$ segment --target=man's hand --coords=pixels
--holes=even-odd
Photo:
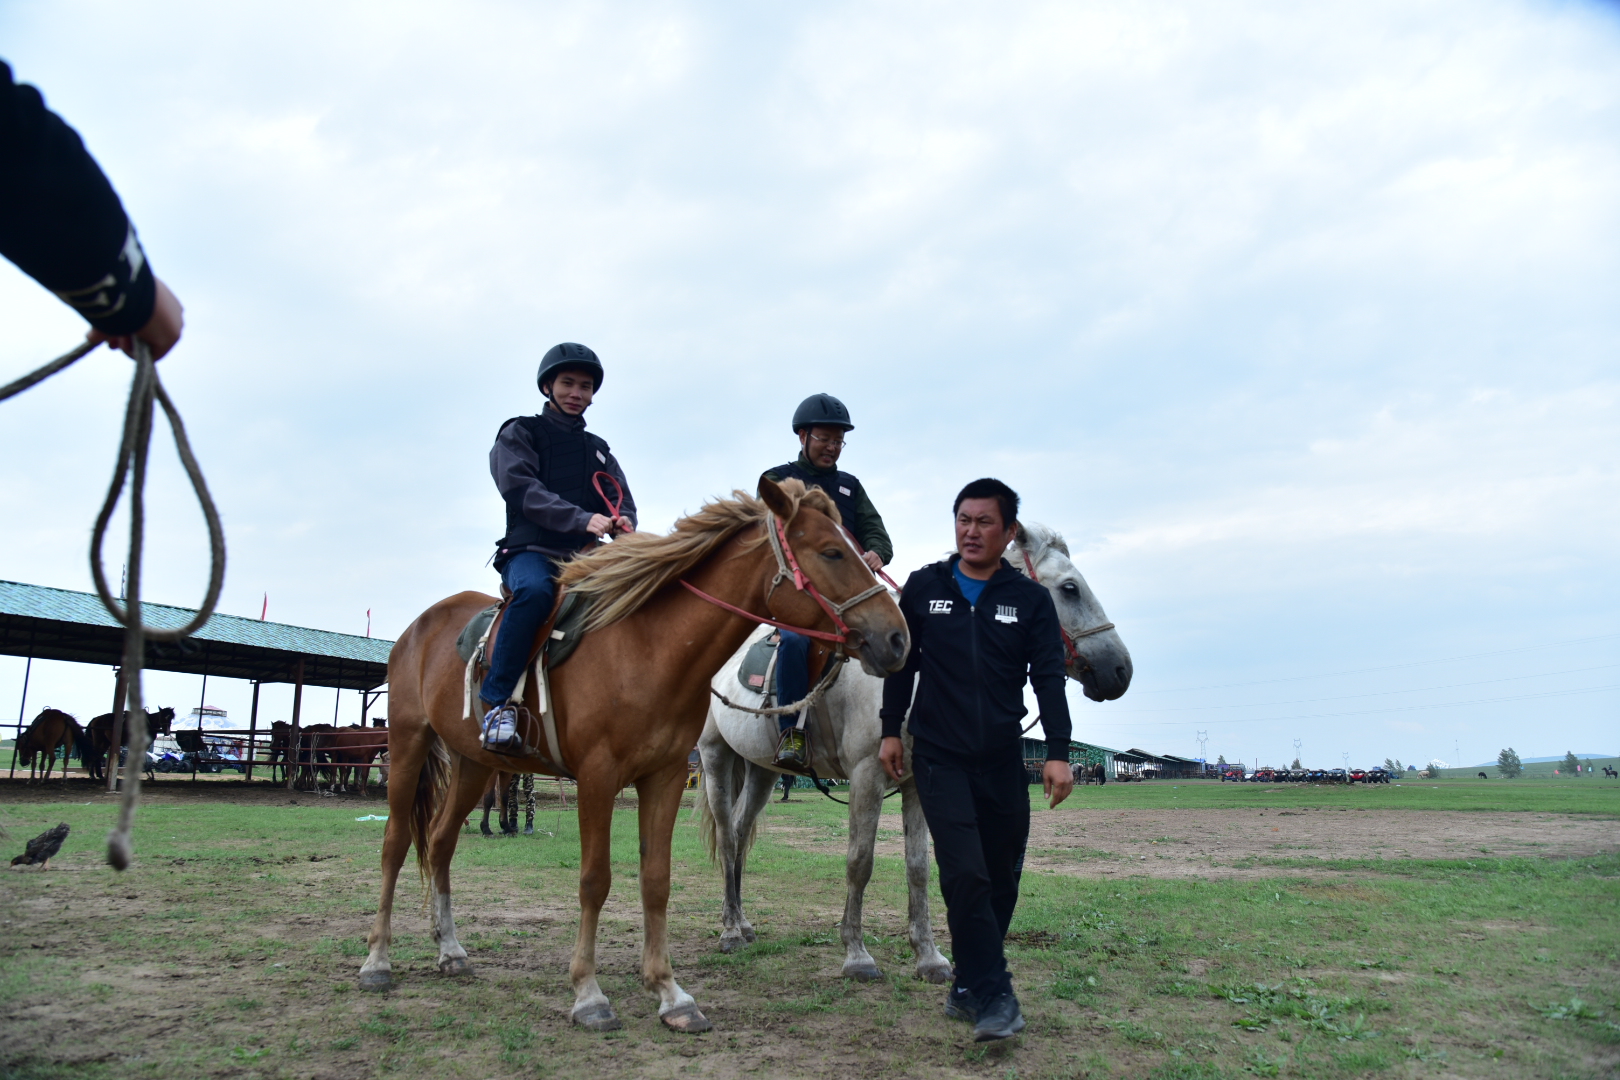
[[[634,523],[630,518],[622,516],[613,518],[613,527],[615,534],[627,534],[636,531]]]
[[[863,561],[875,572],[881,570],[884,564],[880,556],[871,551],[867,551],[862,554]]]
[[[587,531],[592,535],[601,538],[606,536],[615,529],[615,519],[601,514],[593,514],[586,527]]]
[[[1054,808],[1066,799],[1072,792],[1074,785],[1073,775],[1068,763],[1056,760],[1048,760],[1045,764],[1042,775],[1044,791],[1049,801],[1049,808]]]
[[[904,776],[904,753],[902,741],[899,737],[884,737],[881,742],[879,756],[880,761],[889,777],[898,783]]]
[[[183,307],[177,298],[161,280],[155,280],[156,297],[153,313],[147,324],[134,335],[109,336],[92,329],[86,338],[93,343],[107,342],[110,347],[134,356],[134,342],[137,338],[147,343],[154,360],[162,359],[180,339],[183,328]]]

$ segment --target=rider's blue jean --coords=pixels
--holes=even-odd
[[[555,597],[557,568],[547,557],[537,552],[519,552],[510,558],[501,569],[503,581],[512,594],[497,635],[489,671],[479,692],[488,709],[509,699],[527,663],[537,633],[550,614]]]
[[[809,654],[810,638],[786,629],[780,631],[780,641],[775,672],[777,685],[777,701],[779,705],[802,701],[809,692]],[[779,729],[785,731],[797,724],[799,715],[795,713],[779,715]]]

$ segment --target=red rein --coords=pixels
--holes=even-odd
[[[596,491],[603,501],[611,510],[611,517],[617,519],[622,516],[621,512],[625,496],[624,490],[617,477],[605,471],[598,471],[593,475],[592,483]],[[610,499],[603,489],[602,483],[604,479],[612,485],[617,494],[616,499]]]
[[[780,550],[786,561],[786,566],[778,568],[790,570],[795,588],[809,593],[828,615],[837,630],[832,633],[790,625],[768,617],[756,615],[711,595],[683,579],[679,582],[690,592],[711,604],[755,622],[770,625],[809,637],[841,645],[846,643],[850,630],[838,611],[821,593],[802,571],[790,544],[782,520],[773,517],[780,543]]]

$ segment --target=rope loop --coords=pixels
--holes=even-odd
[[[217,509],[187,437],[179,412],[163,387],[147,343],[136,338],[134,346],[135,373],[125,413],[123,433],[112,481],[94,526],[90,551],[91,571],[98,597],[111,616],[126,630],[121,671],[128,691],[126,716],[131,722],[124,724],[127,750],[119,815],[108,840],[108,861],[117,870],[127,869],[133,858],[131,831],[141,784],[147,736],[141,675],[146,641],[177,642],[204,626],[214,613],[223,584],[226,556],[225,538]],[[144,551],[145,489],[155,404],[161,406],[170,426],[180,460],[197,498],[209,530],[210,576],[205,597],[194,618],[181,628],[159,628],[145,625],[140,600]],[[130,535],[127,585],[122,603],[111,594],[103,567],[102,550],[106,531],[127,484],[130,491]],[[97,346],[88,341],[0,389],[0,402],[10,398],[69,367]]]

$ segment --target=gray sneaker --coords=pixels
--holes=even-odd
[[[975,1042],[987,1042],[1009,1038],[1023,1030],[1026,1025],[1018,1002],[1014,994],[1008,992],[998,995],[982,1006],[975,1023],[973,1034]]]
[[[508,755],[521,754],[524,745],[516,729],[516,707],[509,703],[491,708],[483,720],[482,747],[489,752]]]

